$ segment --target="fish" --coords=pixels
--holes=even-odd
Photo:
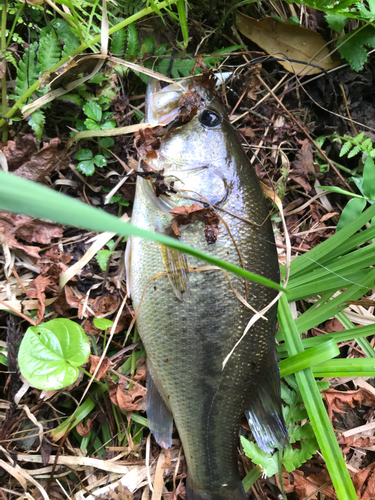
[[[276,298],[275,290],[222,271],[199,259],[155,242],[133,236],[127,246],[127,278],[136,316],[137,328],[147,354],[147,385],[146,408],[149,427],[157,442],[166,449],[172,445],[173,421],[179,433],[187,465],[187,500],[246,500],[238,468],[238,454],[240,422],[245,413],[257,444],[267,452],[284,447],[289,436],[283,419],[275,336],[277,304],[273,306],[243,334],[252,317]],[[258,178],[227,115],[226,108],[214,83],[213,75],[205,77],[194,77],[162,88],[157,80],[151,79],[147,87],[145,123],[166,123],[164,128],[146,132],[138,139],[140,157],[132,219],[135,226],[177,238],[191,246],[279,283],[280,279],[277,254],[269,212]]]

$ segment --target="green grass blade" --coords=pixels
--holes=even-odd
[[[303,339],[302,343],[304,350],[321,344],[332,338],[336,343],[346,342],[352,340],[356,339],[358,344],[358,339],[361,339],[367,336],[373,335],[375,331],[375,325],[368,325],[361,327],[353,328],[343,331],[330,333],[328,334],[310,338]],[[285,343],[281,343],[277,348],[278,353],[279,357],[285,357],[288,351]],[[338,315],[335,316],[339,319]]]
[[[176,4],[178,13],[181,30],[184,42],[185,47],[187,47],[189,39],[188,34],[188,28],[186,16],[185,5],[185,0],[177,0]]]
[[[375,358],[375,350],[371,345],[366,338],[362,338],[356,336],[355,339],[357,343],[362,349],[367,357],[371,358]],[[357,332],[359,328],[355,328],[355,325],[347,317],[344,312],[341,312],[336,315],[336,317],[343,325],[347,330],[351,330],[354,328]],[[375,331],[375,327],[373,325],[373,332]]]
[[[61,224],[79,227],[101,232],[109,231],[124,236],[135,236],[158,242],[186,253],[250,280],[277,290],[285,290],[282,286],[268,279],[262,277],[189,246],[182,243],[178,240],[153,232],[144,230],[127,223],[103,211],[89,206],[77,200],[17,176],[0,171],[0,209],[16,213],[20,213],[34,217],[48,219]],[[20,193],[22,193],[22,202],[20,202]]]
[[[347,359],[333,359],[324,362],[312,368],[315,377],[375,377],[375,362],[374,358],[349,358]]]
[[[313,428],[324,458],[331,478],[337,494],[340,500],[357,500],[357,496],[331,424],[326,411],[311,368],[295,373],[303,401],[306,408]],[[285,293],[280,297],[278,316],[290,357],[303,351],[303,345],[289,308],[288,302]]]
[[[294,355],[280,362],[279,361],[280,376],[283,377],[315,365],[319,365],[323,361],[331,360],[340,354],[339,350],[336,343],[332,338],[320,345]]]
[[[256,465],[245,477],[242,482],[242,483],[244,487],[246,493],[256,481],[257,480],[262,476],[262,472],[260,468]]]
[[[291,263],[291,275],[296,275],[297,273],[304,272],[310,267],[314,267],[316,261],[321,261],[323,257],[328,255],[340,248],[341,245],[345,245],[348,239],[370,220],[375,216],[375,204],[374,204],[366,210],[358,217],[340,231],[305,254],[302,255],[296,259]],[[285,265],[281,270],[285,276]]]

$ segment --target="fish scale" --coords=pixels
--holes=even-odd
[[[155,384],[157,389],[152,394],[160,393],[160,402],[148,401],[147,414],[151,429],[157,437],[159,428],[162,434],[166,411],[171,412],[182,442],[188,469],[187,500],[242,500],[246,498],[239,476],[237,448],[240,418],[247,410],[261,421],[260,428],[252,430],[260,445],[266,448],[273,439],[275,446],[285,441],[286,431],[281,414],[280,387],[274,340],[276,315],[275,306],[267,314],[268,321],[258,320],[238,346],[223,369],[223,361],[242,335],[253,313],[240,302],[232,290],[227,277],[221,270],[188,272],[188,295],[181,301],[171,284],[159,244],[138,238],[131,238],[131,292],[135,310],[139,308],[137,318],[137,326],[147,353],[149,384]],[[212,203],[217,202],[225,186],[230,186],[222,207],[261,226],[251,225],[224,212],[218,212],[230,229],[232,238],[221,220],[216,244],[208,244],[204,235],[204,222],[198,221],[180,227],[181,239],[185,243],[236,265],[242,265],[232,237],[236,242],[246,268],[275,281],[279,279],[277,256],[268,211],[258,179],[243,150],[236,134],[227,120],[224,108],[214,95],[202,90],[205,108],[220,115],[222,122],[219,129],[205,131],[200,122],[200,113],[189,122],[163,137],[157,159],[151,161],[153,168],[164,169],[166,175],[174,175],[176,189],[189,189],[200,193]],[[174,197],[161,199],[154,196],[150,181],[138,178],[132,223],[144,229],[168,232],[173,218],[162,204],[191,205],[189,201]],[[257,310],[262,310],[275,296],[275,291],[253,282],[248,282],[248,301]],[[244,279],[231,275],[232,286],[241,294],[245,294]],[[190,256],[187,260],[189,269],[207,266],[205,262]],[[200,170],[189,170],[190,166],[208,164]],[[164,436],[161,442],[170,444],[170,436]],[[165,404],[165,411],[154,410]],[[163,274],[152,280],[157,273]]]

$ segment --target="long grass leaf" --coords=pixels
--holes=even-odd
[[[343,331],[328,333],[324,335],[303,339],[302,342],[303,348],[306,349],[325,343],[329,339],[333,339],[337,343],[345,342],[356,339],[358,344],[358,340],[367,336],[374,335],[375,331],[374,325],[368,325],[361,327],[353,328]],[[283,357],[288,354],[286,343],[282,343],[278,345],[277,349],[279,357]]]
[[[367,357],[375,358],[375,350],[371,345],[366,338],[356,336],[355,339],[357,343],[362,349]],[[344,327],[350,331],[354,328],[357,332],[358,330],[350,320],[345,314],[344,312],[340,312],[335,317],[342,323]],[[373,328],[373,333],[375,333],[375,328]]]
[[[330,360],[340,354],[339,350],[336,343],[332,338],[320,345],[294,355],[280,362],[279,361],[280,376],[284,377],[296,372],[319,364],[323,361]]]
[[[357,496],[331,424],[326,411],[311,368],[295,373],[303,401],[306,408],[313,428],[324,458],[331,478],[337,494],[340,500],[357,500]],[[289,355],[293,356],[303,351],[303,345],[290,310],[288,302],[285,294],[280,297],[279,306],[278,317],[283,332]]]
[[[280,291],[285,290],[282,286],[268,279],[257,275],[232,264],[226,262],[214,256],[198,250],[182,243],[178,240],[158,233],[144,230],[125,222],[103,211],[89,206],[77,200],[27,180],[5,172],[0,171],[0,209],[23,214],[38,218],[45,218],[61,224],[80,227],[100,232],[110,231],[123,236],[135,236],[155,241],[189,254],[247,279]],[[19,200],[19,193],[22,193],[22,204]]]
[[[313,367],[312,369],[315,377],[375,377],[375,362],[374,358],[349,358],[347,359],[331,359]]]

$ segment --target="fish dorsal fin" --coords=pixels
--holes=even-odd
[[[147,364],[147,385],[146,408],[148,424],[151,431],[155,439],[159,445],[166,449],[172,446],[173,416],[157,387],[150,368],[149,364]]]
[[[182,301],[188,300],[188,285],[189,277],[187,257],[184,253],[161,244],[158,244],[163,258],[169,281],[176,296]]]
[[[257,392],[252,394],[251,406],[245,413],[247,419],[254,437],[259,447],[264,451],[268,453],[272,452],[275,448],[279,449],[283,449],[287,443],[288,439],[288,433],[282,412],[282,407],[280,393],[280,378],[276,354],[263,369],[264,376],[262,379],[262,383],[258,385]]]

